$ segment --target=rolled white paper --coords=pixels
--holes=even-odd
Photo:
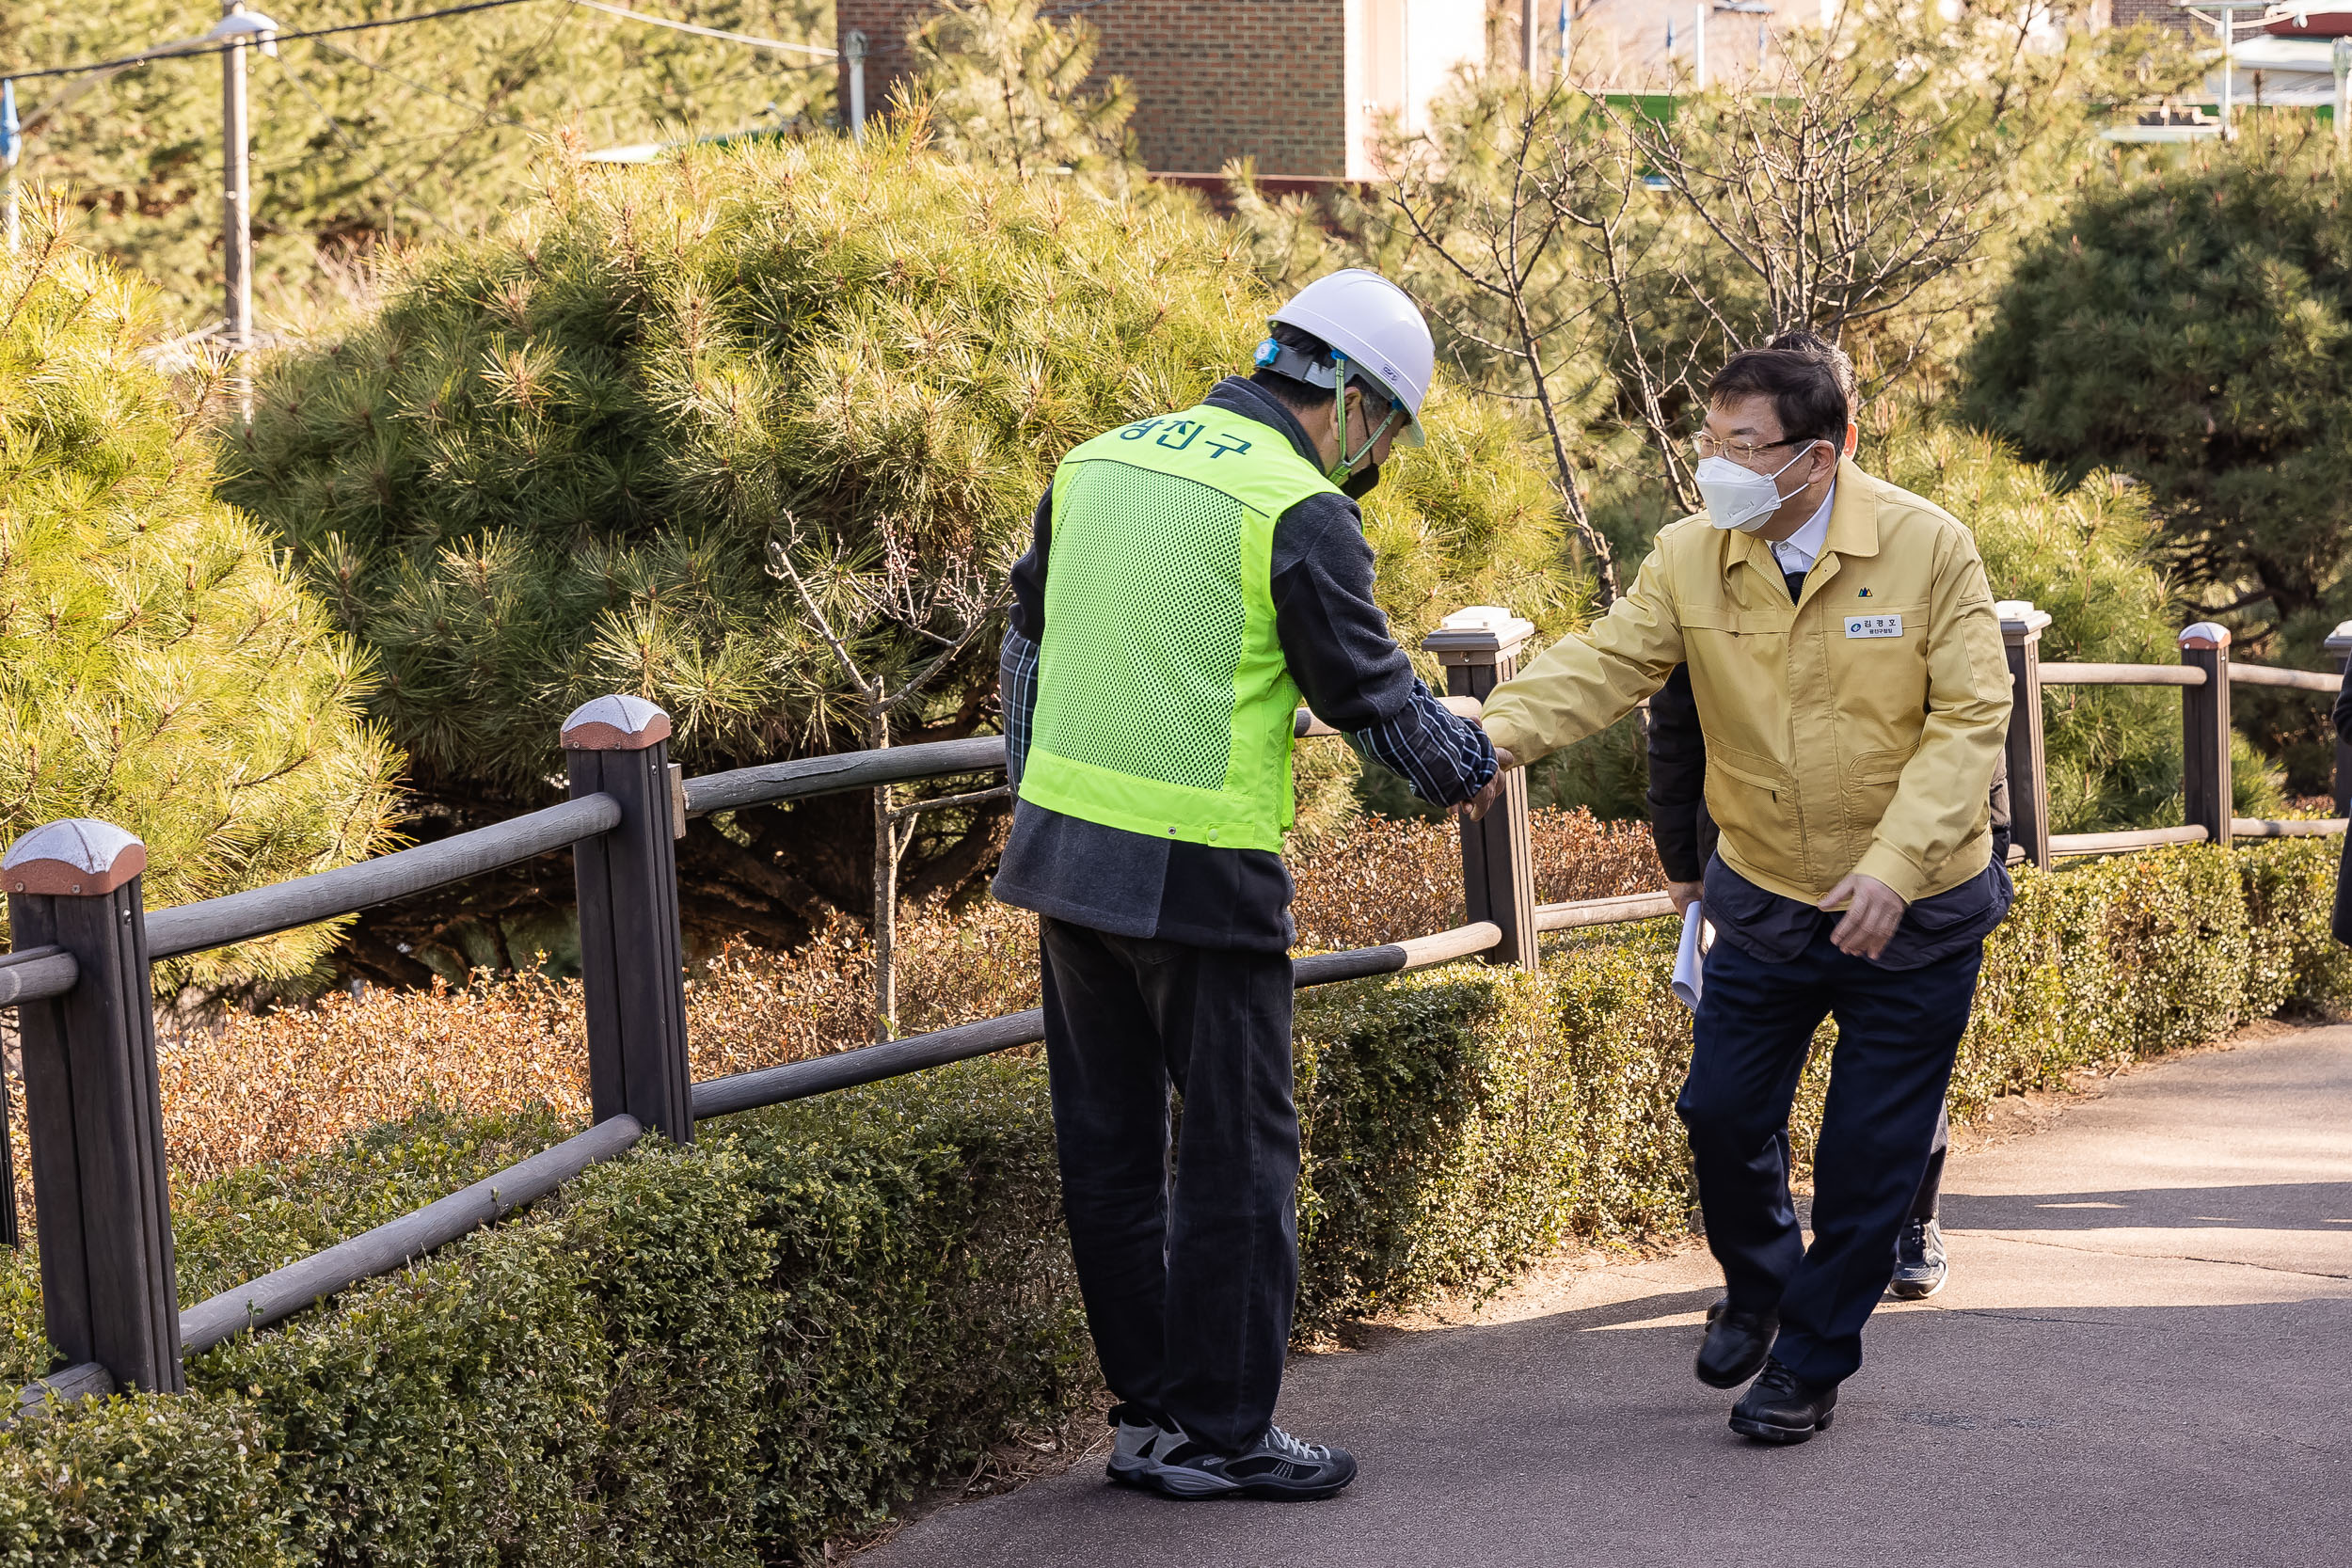
[[[1672,989],[1677,999],[1694,1012],[1701,995],[1703,958],[1714,940],[1711,925],[1705,919],[1701,901],[1693,900],[1686,909],[1672,980]]]

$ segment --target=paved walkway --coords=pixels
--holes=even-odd
[[[1947,1186],[1953,1283],[1934,1300],[1882,1309],[1833,1432],[1792,1450],[1750,1447],[1724,1426],[1729,1398],[1696,1384],[1688,1367],[1716,1280],[1704,1252],[1560,1274],[1460,1325],[1386,1333],[1362,1352],[1295,1359],[1279,1418],[1293,1431],[1354,1446],[1364,1470],[1351,1492],[1322,1504],[1175,1504],[1107,1487],[1096,1466],[923,1519],[868,1559],[877,1568],[1165,1564],[1172,1568],[1466,1568],[1976,1564],[2345,1568],[2352,1546],[2352,1026],[2279,1034],[2124,1076],[2028,1136],[1954,1155]]]

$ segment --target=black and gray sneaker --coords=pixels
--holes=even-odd
[[[1105,1471],[1110,1481],[1131,1486],[1148,1486],[1150,1474],[1157,1467],[1160,1457],[1184,1441],[1182,1432],[1173,1424],[1132,1405],[1120,1404],[1108,1413],[1114,1432],[1114,1445]]]
[[[1312,1500],[1332,1497],[1354,1481],[1359,1466],[1346,1449],[1303,1443],[1271,1425],[1253,1446],[1239,1455],[1220,1455],[1189,1439],[1164,1452],[1148,1472],[1149,1483],[1170,1497],[1191,1499],[1242,1497],[1280,1500]]]
[[[1908,1222],[1898,1240],[1897,1266],[1890,1281],[1891,1292],[1899,1299],[1924,1299],[1939,1291],[1948,1280],[1948,1260],[1938,1220],[1931,1218]]]

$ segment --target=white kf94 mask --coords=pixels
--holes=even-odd
[[[1694,471],[1694,480],[1701,492],[1712,528],[1753,532],[1788,499],[1777,491],[1776,478],[1808,454],[1814,442],[1809,444],[1772,475],[1759,473],[1721,455],[1701,459]]]

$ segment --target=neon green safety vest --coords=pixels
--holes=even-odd
[[[1205,845],[1279,850],[1295,813],[1290,762],[1298,693],[1277,639],[1269,574],[1274,521],[1299,499],[1336,488],[1276,430],[1225,410],[1204,405],[1110,431],[1073,450],[1053,478],[1050,543],[1038,697],[1020,798],[1058,813],[1139,833]]]

